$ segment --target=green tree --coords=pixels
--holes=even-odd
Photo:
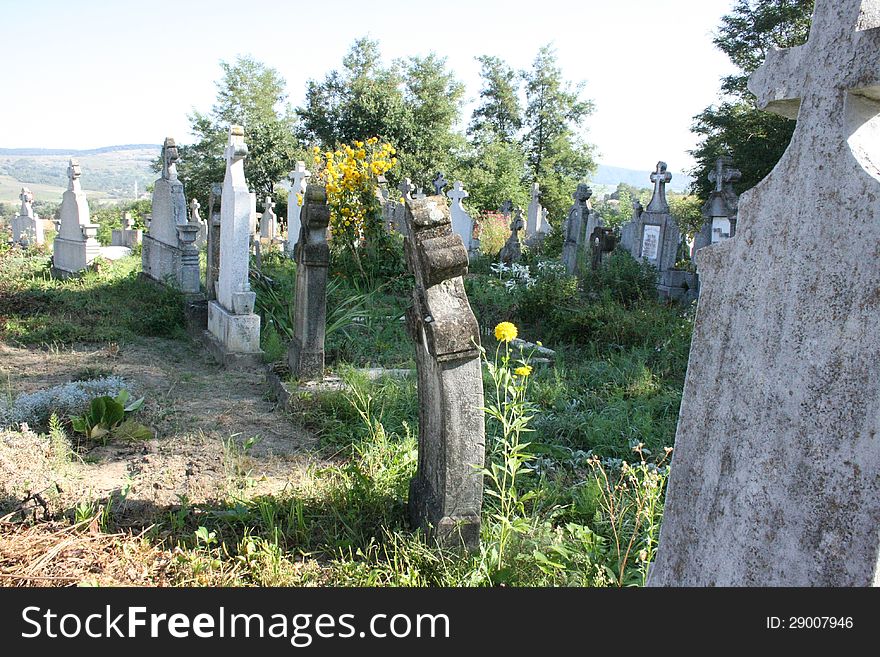
[[[248,56],[239,56],[234,63],[220,62],[224,74],[216,83],[218,92],[216,102],[209,113],[195,111],[190,115],[191,131],[197,138],[192,144],[181,146],[181,160],[178,169],[189,197],[197,197],[204,207],[207,203],[211,183],[223,181],[225,170],[225,151],[229,126],[234,124],[243,125],[249,153],[245,161],[245,175],[261,206],[266,195],[273,195],[274,184],[283,180],[295,160],[303,157],[304,153],[293,133],[295,117],[291,108],[286,102],[285,81],[276,70],[261,63]]]
[[[468,135],[476,139],[488,137],[496,138],[509,143],[515,140],[522,125],[522,110],[519,102],[517,73],[508,65],[498,58],[484,55],[476,58],[481,64],[482,88],[480,92],[481,103],[473,112]]]
[[[814,0],[738,0],[731,12],[723,17],[713,43],[726,54],[738,69],[736,73],[722,78],[720,104],[708,107],[696,117],[691,130],[701,137],[697,148],[691,152],[697,163],[690,173],[695,178],[691,190],[704,200],[713,188],[707,177],[719,156],[727,154],[733,158],[733,165],[743,173],[742,178],[734,187],[738,193],[751,188],[771,171],[787,147],[794,129],[794,121],[757,109],[754,97],[747,89],[748,76],[761,65],[772,47],[788,48],[804,43],[808,37]]]
[[[529,190],[522,180],[526,167],[525,153],[518,142],[507,142],[494,132],[485,130],[476,134],[474,143],[463,159],[462,173],[459,177],[467,182],[466,188],[469,194],[466,202],[469,208],[481,212],[497,210],[505,200],[510,200],[516,205],[525,209],[530,201]]]
[[[525,83],[526,105],[524,124],[525,132],[522,143],[526,153],[528,169],[525,182],[537,181],[541,185],[542,203],[549,211],[551,220],[558,226],[571,202],[571,196],[579,180],[585,180],[595,168],[591,147],[579,135],[580,122],[594,111],[593,102],[581,99],[583,83],[573,85],[562,78],[562,73],[557,64],[555,51],[548,44],[539,50],[531,70],[521,72]]]

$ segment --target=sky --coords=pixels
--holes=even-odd
[[[528,69],[542,44],[552,43],[565,80],[585,82],[582,97],[594,101],[596,111],[579,126],[603,164],[650,171],[661,158],[673,172],[688,170],[694,162],[687,152],[696,146],[696,137],[689,130],[694,116],[718,100],[719,78],[735,70],[724,55],[713,46],[711,37],[735,0],[506,0],[447,0],[441,3],[334,0],[185,0],[117,1],[77,0],[1,0],[0,86],[4,91],[0,112],[0,148],[86,149],[119,144],[142,143],[160,144],[167,135],[190,144],[188,115],[195,109],[208,112],[215,100],[221,62],[247,54],[280,71],[294,107],[303,101],[306,82],[339,67],[353,40],[366,35],[379,41],[384,61],[432,52],[446,58],[449,67],[466,87],[466,118],[480,94],[478,55],[495,55],[517,69]]]

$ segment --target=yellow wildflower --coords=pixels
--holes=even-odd
[[[509,342],[517,337],[518,333],[516,326],[509,322],[502,322],[495,326],[495,334],[496,340],[504,342]]]
[[[298,206],[302,206],[304,201],[302,193],[297,193],[296,196],[297,204]]]
[[[515,367],[514,374],[521,377],[526,377],[530,375],[532,371],[532,367],[528,365],[524,365],[516,368]]]

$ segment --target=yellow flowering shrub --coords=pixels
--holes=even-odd
[[[333,236],[354,244],[363,239],[369,239],[383,229],[376,191],[378,186],[377,177],[391,170],[397,164],[396,149],[389,143],[379,143],[378,137],[372,137],[364,141],[355,140],[351,144],[341,145],[334,151],[323,151],[317,146],[312,148],[313,161],[317,170],[317,177],[326,187],[328,205],[330,209],[330,225]]]

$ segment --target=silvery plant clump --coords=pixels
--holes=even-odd
[[[102,396],[116,397],[122,389],[132,390],[125,380],[117,376],[109,376],[90,380],[72,382],[32,393],[21,394],[11,402],[0,397],[0,428],[17,427],[21,424],[38,425],[46,422],[53,413],[60,417],[68,417],[81,414],[87,410],[91,399]]]

